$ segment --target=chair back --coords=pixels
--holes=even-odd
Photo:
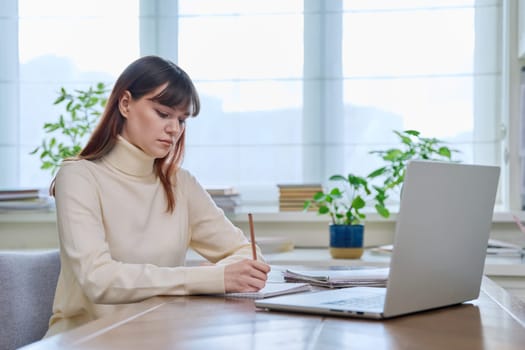
[[[41,339],[45,334],[48,328],[48,324],[52,311],[53,302],[60,268],[60,258],[58,249],[53,251],[25,252],[0,252],[0,349],[5,350],[15,349]]]

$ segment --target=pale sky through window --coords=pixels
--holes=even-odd
[[[304,0],[178,0],[178,9],[168,9],[162,14],[143,13],[147,21],[158,21],[159,30],[172,30],[174,26],[161,26],[166,17],[177,15],[178,28],[164,45],[177,45],[178,57],[172,58],[194,79],[202,101],[201,115],[192,122],[188,132],[186,166],[205,183],[229,183],[255,191],[260,186],[271,187],[280,182],[301,182],[307,177],[305,159],[314,159],[311,154],[325,155],[319,164],[327,174],[332,171],[365,171],[371,162],[369,151],[378,145],[395,141],[392,130],[416,129],[426,136],[444,139],[462,149],[464,161],[481,159],[487,163],[492,161],[492,153],[485,151],[500,145],[492,136],[499,106],[497,99],[501,75],[498,32],[501,8],[496,0],[342,0],[342,8],[324,9],[304,5]],[[60,114],[58,108],[52,104],[60,87],[81,88],[99,81],[111,84],[127,65],[140,55],[140,0],[19,0],[20,124],[22,184],[41,181],[39,165],[29,153],[43,136],[42,125]],[[334,52],[305,57],[304,44],[323,47]],[[323,37],[315,27],[333,19],[343,20]],[[342,74],[331,66],[330,54],[338,55],[342,52]],[[330,126],[342,132],[339,137],[312,135]],[[142,32],[142,40],[158,40],[157,34]],[[329,158],[335,148],[345,156]],[[340,110],[320,108],[342,103]],[[210,163],[216,171],[209,173]]]
[[[383,11],[350,12],[344,15],[345,40],[343,45],[344,75],[358,81],[348,83],[360,86],[352,89],[345,89],[344,102],[359,106],[378,107],[403,118],[404,125],[441,138],[453,136],[465,132],[473,132],[473,102],[474,44],[475,40],[474,27],[474,12],[473,8],[417,10],[416,1],[407,1],[398,5],[414,6],[416,10],[387,12]]]
[[[80,72],[107,72],[117,76],[126,64],[137,58],[139,50],[138,31],[139,11],[138,0],[114,0],[108,1],[100,0],[82,1],[60,0],[20,0],[19,5],[20,22],[19,29],[19,58],[21,65],[41,56],[50,55],[69,58]],[[107,37],[116,31],[120,34],[113,40],[100,40]],[[118,50],[118,59],[113,59],[115,50]]]

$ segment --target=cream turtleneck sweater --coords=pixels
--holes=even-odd
[[[232,224],[216,206],[208,194],[190,173],[180,168],[176,175],[175,192],[176,207],[173,213],[166,213],[167,203],[162,185],[153,170],[154,159],[119,136],[117,144],[109,154],[97,161],[78,160],[64,162],[56,178],[56,196],[57,218],[61,252],[61,270],[58,282],[48,336],[80,325],[126,306],[120,304],[132,303],[157,295],[179,295],[207,293],[224,293],[224,265],[251,257],[251,248],[243,232]],[[185,267],[185,255],[189,246],[216,266]]]

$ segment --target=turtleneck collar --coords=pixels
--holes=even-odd
[[[155,158],[151,157],[119,135],[116,143],[112,150],[103,158],[114,167],[126,174],[139,177],[150,176],[155,172],[153,167]]]

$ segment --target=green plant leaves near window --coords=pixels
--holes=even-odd
[[[91,133],[96,125],[107,102],[108,89],[104,83],[100,82],[93,87],[83,90],[75,90],[71,93],[62,87],[57,98],[54,102],[54,105],[65,105],[65,115],[61,114],[56,122],[46,122],[43,127],[45,133],[48,134],[42,141],[41,145],[34,149],[30,154],[38,154],[41,162],[41,169],[48,170],[54,175],[58,170],[63,160],[67,158],[74,157],[80,152],[87,138]]]
[[[312,206],[316,207],[319,215],[329,215],[333,224],[350,225],[361,223],[367,216],[361,211],[366,207],[368,201],[373,202],[375,209],[379,215],[386,218],[390,216],[390,212],[386,205],[387,199],[398,192],[403,183],[406,169],[409,161],[417,160],[453,161],[452,156],[459,151],[450,148],[440,139],[422,137],[419,131],[413,130],[393,131],[400,139],[401,147],[382,150],[376,150],[369,152],[379,156],[384,164],[370,173],[365,178],[351,174],[346,176],[338,175],[331,176],[328,180],[339,182],[339,186],[332,187],[328,190],[316,193],[311,200],[305,201],[304,206],[305,210]]]

